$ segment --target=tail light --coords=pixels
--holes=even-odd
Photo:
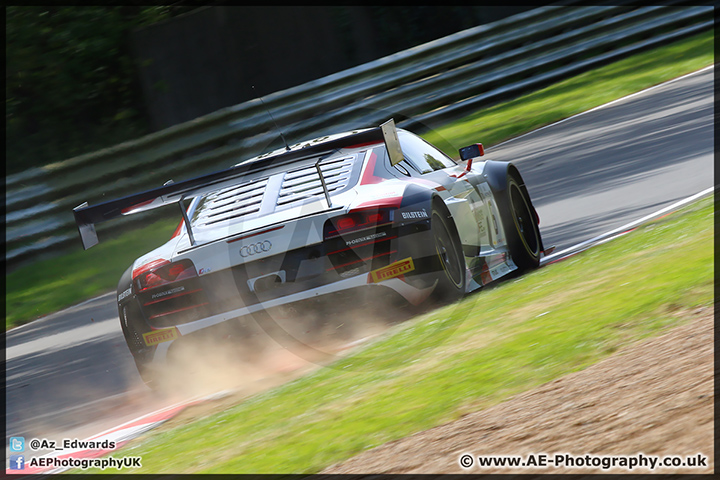
[[[191,260],[186,259],[171,263],[166,260],[161,260],[139,267],[133,281],[143,314],[152,328],[161,328],[181,324],[200,319],[212,313],[208,299],[203,289],[195,267]]]
[[[141,292],[148,289],[159,287],[190,278],[197,277],[197,272],[191,260],[182,260],[177,262],[161,264],[160,266],[142,271],[134,278],[135,288],[137,293]]]
[[[348,214],[331,219],[326,222],[324,228],[324,239],[336,237],[352,232],[385,225],[392,223],[392,215],[393,209],[379,208],[368,209],[352,211]]]
[[[326,221],[324,228],[324,238],[331,265],[326,271],[335,271],[342,277],[357,275],[386,265],[391,254],[396,253],[392,248],[391,240],[397,238],[388,227],[392,225],[394,209],[373,207],[351,211],[347,214]],[[345,235],[358,231],[357,235]]]

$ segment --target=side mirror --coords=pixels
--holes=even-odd
[[[484,149],[482,143],[477,143],[472,145],[464,147],[459,149],[459,153],[462,160],[467,160],[484,155]]]

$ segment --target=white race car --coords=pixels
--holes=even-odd
[[[381,126],[315,139],[246,160],[229,169],[92,206],[86,203],[73,209],[84,248],[97,244],[94,223],[174,203],[179,204],[183,219],[169,242],[135,260],[120,279],[117,299],[122,330],[144,381],[152,383],[152,365],[164,362],[177,341],[221,324],[271,308],[315,299],[344,297],[361,290],[392,295],[416,306],[431,297],[453,300],[507,274],[537,267],[544,250],[538,226],[539,220],[519,171],[509,162],[481,161],[481,143],[460,149],[460,164],[415,134],[396,128],[392,119]]]

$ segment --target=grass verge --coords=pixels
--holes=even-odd
[[[591,71],[523,97],[485,109],[423,136],[454,157],[458,146],[481,141],[488,146],[648,87],[704,67],[713,63],[713,32],[710,31]],[[57,258],[41,261],[19,269],[6,276],[6,329],[31,321],[39,317],[87,299],[114,290],[121,274],[134,258],[158,246],[168,239],[177,223],[177,218],[127,233],[113,241],[104,242],[87,252],[79,251]]]
[[[6,275],[6,329],[28,322],[42,316],[115,289],[122,274],[139,255],[163,244],[169,239],[178,223],[177,219],[159,221],[147,226],[124,233],[113,239],[101,243],[88,251],[80,250],[58,257],[40,261],[18,269]]]
[[[708,197],[676,213],[654,221],[621,238],[468,297],[462,301],[408,321],[364,349],[327,367],[214,415],[183,425],[171,421],[147,437],[135,441],[113,456],[142,455],[142,473],[312,473],[378,445],[458,418],[465,413],[492,406],[518,393],[594,363],[625,346],[682,322],[679,312],[713,304],[713,201]]]

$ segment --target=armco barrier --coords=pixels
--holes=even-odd
[[[514,97],[641,50],[713,28],[712,6],[684,6],[679,2],[674,6],[551,6],[538,8],[486,25],[476,27],[301,85],[262,97],[289,142],[325,134],[378,124],[392,116],[400,126],[420,132],[487,105]],[[278,146],[278,132],[257,98],[135,140],[7,177],[6,213],[6,259],[9,266],[79,244],[71,209],[85,201],[92,204],[161,185],[169,179],[179,180],[220,169]],[[146,222],[153,214],[131,216],[98,228],[100,232],[123,229],[138,222]]]

